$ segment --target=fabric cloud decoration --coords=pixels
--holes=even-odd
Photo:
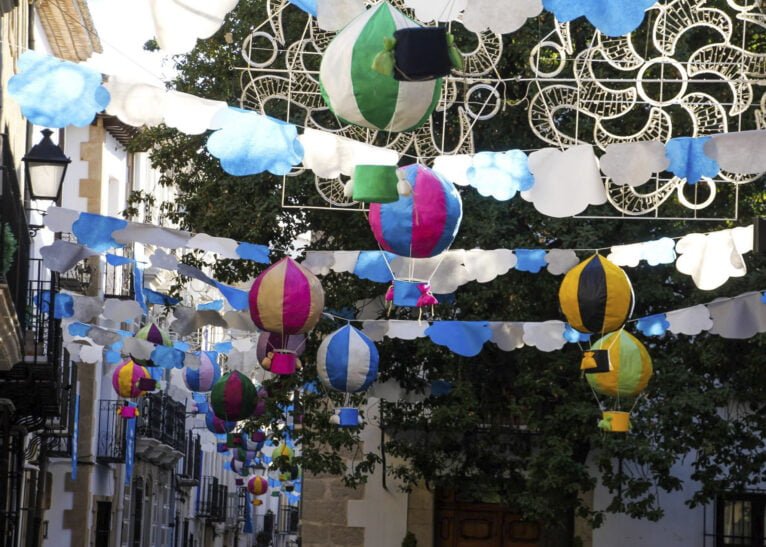
[[[740,174],[749,174],[766,172],[766,156],[763,152],[766,147],[766,130],[746,131],[735,133],[729,133],[713,136],[711,140],[705,143],[704,148],[705,154],[717,162],[723,170]]]
[[[457,20],[461,13],[467,6],[469,0],[404,0],[404,4],[408,7],[414,9],[416,18],[423,22],[429,22],[433,21],[442,22],[447,22]]]
[[[676,258],[675,247],[676,243],[671,238],[662,238],[658,240],[634,244],[616,246],[612,247],[607,259],[619,266],[637,267],[641,260],[646,260],[648,264],[655,266],[659,264],[669,264],[674,262]]]
[[[644,11],[658,2],[655,0],[543,0],[544,8],[553,13],[560,22],[568,22],[581,16],[585,16],[600,32],[610,37],[622,36],[631,32],[640,26],[644,18]]]
[[[79,127],[87,126],[93,119],[97,113],[102,111],[108,105],[110,98],[109,92],[101,85],[102,78],[100,73],[86,66],[65,61],[33,51],[27,51],[20,56],[17,63],[19,72],[8,81],[8,92],[21,106],[22,113],[28,120],[36,125],[53,128],[61,128],[71,125]]]
[[[617,185],[627,185],[633,187],[640,186],[650,179],[653,173],[661,172],[667,169],[670,162],[665,153],[665,147],[660,141],[646,141],[648,142],[615,143],[608,146],[605,155],[600,158],[601,171]]]
[[[486,342],[492,338],[492,331],[487,322],[472,322],[443,321],[433,323],[424,333],[436,344],[448,347],[453,352],[459,355],[470,357],[478,355]]]
[[[533,203],[537,210],[546,215],[559,218],[573,216],[582,212],[590,205],[600,205],[606,202],[606,194],[592,146],[588,145],[578,145],[570,148],[563,152],[553,148],[542,149],[531,154],[528,159],[530,172],[534,175],[535,183],[532,188],[521,193],[522,198]]]
[[[709,141],[710,137],[693,138],[689,137],[678,137],[670,140],[666,145],[666,154],[670,162],[668,170],[678,177],[686,179],[687,183],[694,184],[704,177],[715,177],[720,170],[718,163],[713,159],[707,156],[704,151],[705,144]]]
[[[221,129],[214,132],[207,140],[207,151],[220,160],[223,168],[227,173],[236,176],[252,175],[268,171],[275,175],[286,175],[291,171],[292,167],[300,163],[303,157],[303,148],[297,138],[297,127],[251,111],[229,108],[223,112],[218,121],[221,125]]]
[[[517,192],[529,190],[533,186],[534,181],[528,167],[528,160],[526,154],[519,150],[511,150],[506,152],[479,152],[473,158],[471,166],[467,171],[467,179],[469,184],[477,189],[481,195],[493,197],[500,201],[508,200],[514,197]]]
[[[198,38],[209,38],[222,26],[225,15],[236,6],[239,0],[218,0],[214,2],[207,0],[185,0],[181,2],[175,0],[150,0],[151,11],[154,24],[156,40],[160,48],[171,54],[185,53],[194,47]]]
[[[752,251],[753,245],[753,235],[752,226],[719,231],[707,234],[690,234],[679,240],[676,246],[676,252],[680,255],[676,263],[677,271],[691,276],[696,286],[703,290],[714,290],[727,282],[730,277],[741,277],[746,274],[747,268],[742,254]]]
[[[465,7],[463,18],[463,24],[465,28],[473,32],[481,32],[488,29],[493,32],[501,34],[509,33],[518,30],[525,23],[528,18],[535,17],[542,12],[543,5],[540,0],[471,0]]]

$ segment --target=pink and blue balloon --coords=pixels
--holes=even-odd
[[[421,165],[414,164],[399,169],[399,178],[409,184],[411,191],[408,195],[400,195],[398,201],[384,204],[374,203],[370,205],[369,222],[376,240],[383,250],[389,251],[401,256],[417,258],[426,258],[435,256],[446,250],[452,243],[458,231],[462,217],[462,202],[459,194],[454,185],[440,176],[432,170]]]
[[[220,369],[212,356],[207,352],[202,351],[200,354],[200,365],[198,369],[193,369],[186,367],[183,370],[183,380],[188,390],[195,392],[208,392],[212,390],[214,384],[220,379],[221,373]]]

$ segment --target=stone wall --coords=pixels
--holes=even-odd
[[[422,484],[410,492],[408,499],[407,522],[407,531],[413,533],[416,537],[418,546],[429,547],[433,545],[434,537],[434,503],[435,495]]]
[[[303,481],[302,500],[301,535],[303,547],[364,547],[364,528],[348,526],[347,508],[349,501],[364,499],[364,487],[353,489],[344,487],[339,477],[332,475],[316,475],[306,474]]]

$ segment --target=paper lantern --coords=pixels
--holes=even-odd
[[[264,494],[268,491],[268,481],[265,477],[259,476],[254,476],[248,480],[247,487],[250,494],[254,496],[260,496]]]
[[[154,323],[149,323],[140,329],[134,336],[134,338],[152,343],[156,345],[160,345],[168,347],[172,347],[173,343],[168,333],[160,328]],[[145,366],[153,366],[151,359],[137,359],[132,356],[131,357],[137,364]]]
[[[317,352],[317,370],[321,381],[326,387],[340,391],[352,393],[366,390],[377,378],[379,359],[378,351],[373,341],[360,331],[350,325],[346,325],[324,338]]]
[[[606,349],[608,351],[611,370],[608,372],[586,375],[587,380],[591,387],[598,393],[612,397],[627,398],[635,397],[645,389],[653,372],[651,359],[646,349],[640,341],[626,331],[622,330],[610,334],[597,341],[593,346],[594,350]]]
[[[353,201],[364,203],[388,203],[397,201],[399,198],[397,187],[399,180],[397,174],[397,166],[393,165],[357,165],[354,171],[354,175],[352,181],[352,197]]]
[[[186,366],[183,370],[183,380],[188,390],[195,392],[209,392],[215,383],[220,379],[221,373],[220,368],[207,352],[202,351],[200,354],[200,365],[198,369],[191,369]]]
[[[231,432],[236,426],[236,421],[226,421],[220,418],[215,415],[212,408],[208,408],[205,415],[205,421],[207,429],[211,432],[217,434],[225,434]],[[224,443],[224,448],[228,449],[225,444]]]
[[[633,291],[629,278],[622,269],[599,255],[595,255],[570,270],[563,279],[559,291],[560,307],[570,325],[579,332],[602,334],[615,331],[621,328],[632,313],[634,302]]]
[[[112,377],[112,384],[115,391],[120,397],[127,398],[136,398],[141,396],[145,393],[139,387],[139,380],[144,379],[150,379],[151,375],[145,367],[137,364],[132,359],[127,359],[120,364],[114,371]]]
[[[372,67],[378,53],[399,29],[418,27],[416,23],[406,17],[386,2],[381,2],[350,22],[332,41],[323,55],[319,75],[322,97],[333,112],[345,122],[369,128],[394,132],[413,130],[426,122],[433,112],[440,98],[442,83],[441,79],[419,82],[403,82],[375,71]]]
[[[211,405],[216,416],[229,421],[238,421],[250,417],[253,413],[256,404],[257,390],[252,381],[245,375],[237,371],[232,371],[222,376],[213,386],[211,396]]]
[[[454,185],[439,176],[436,172],[421,165],[414,164],[400,169],[400,178],[404,179],[412,188],[410,195],[401,195],[396,202],[384,204],[370,204],[369,222],[376,240],[383,249],[402,256],[417,258],[425,258],[438,255],[449,247],[457,234],[462,217],[462,201]]]

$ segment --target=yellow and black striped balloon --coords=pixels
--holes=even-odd
[[[599,255],[594,255],[569,271],[564,278],[559,290],[560,307],[570,325],[580,332],[601,334],[615,331],[622,327],[633,311],[633,290],[627,274],[619,267]]]

